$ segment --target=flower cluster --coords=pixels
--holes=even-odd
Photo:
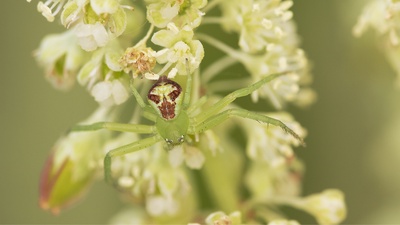
[[[101,179],[103,171],[110,169],[111,173],[104,176],[114,178],[113,184],[131,206],[111,219],[111,224],[241,224],[246,223],[280,225],[299,225],[297,221],[287,217],[279,207],[288,206],[300,209],[313,215],[320,225],[338,224],[345,218],[346,212],[343,194],[338,190],[330,190],[304,197],[300,194],[304,165],[296,156],[294,149],[302,144],[308,132],[284,108],[289,103],[305,107],[315,101],[315,93],[308,87],[312,81],[307,56],[300,47],[290,7],[294,3],[290,0],[236,0],[230,1],[216,0],[208,2],[204,0],[146,0],[142,2],[122,0],[48,0],[37,4],[39,11],[50,23],[58,18],[67,31],[45,37],[35,52],[35,57],[45,71],[46,77],[57,89],[67,90],[76,83],[84,87],[99,105],[95,113],[82,123],[90,124],[90,132],[77,132],[73,129],[57,142],[44,167],[40,183],[40,204],[42,208],[57,213],[81,199],[94,181]],[[269,125],[250,120],[242,106],[230,105],[243,114],[218,125],[210,123],[207,128],[178,140],[179,144],[170,144],[168,139],[158,142],[152,142],[151,138],[141,134],[155,132],[141,117],[156,123],[162,123],[161,115],[152,113],[141,97],[149,90],[153,80],[166,79],[181,84],[186,95],[190,95],[190,104],[185,113],[201,118],[210,107],[224,99],[218,94],[223,91],[243,88],[278,73],[283,73],[250,94],[254,103],[260,98],[267,99],[278,112],[271,113],[263,112],[256,116],[278,119],[281,124]],[[231,45],[211,33],[207,33],[206,25],[212,23],[219,25],[222,31],[238,37],[238,43]],[[224,70],[236,63],[241,64],[248,72],[244,80],[237,81],[222,75]],[[204,43],[223,52],[225,56],[213,61],[206,59]],[[102,121],[118,121],[122,114],[126,115],[126,110],[132,110],[129,125],[118,123],[102,123]],[[145,146],[145,150],[129,154],[121,154],[136,144]],[[133,93],[137,101],[134,109],[124,106]],[[117,148],[119,151],[110,164],[102,161]],[[198,126],[194,118],[189,118],[189,129]],[[241,130],[233,135],[244,134],[239,138],[232,138],[232,130]],[[177,104],[164,96],[166,102]],[[114,135],[112,130],[125,132]],[[132,124],[138,124],[133,131]],[[224,115],[219,114],[222,121]]]
[[[315,99],[315,93],[308,87],[312,80],[309,71],[309,67],[308,60],[303,50],[299,48],[298,39],[290,8],[294,2],[290,1],[272,0],[267,1],[255,0],[235,0],[233,1],[221,1],[221,6],[222,14],[220,18],[210,18],[210,22],[220,23],[226,31],[238,33],[239,37],[239,44],[240,49],[237,50],[217,40],[208,36],[203,36],[203,40],[213,45],[237,61],[243,64],[253,79],[258,80],[272,73],[287,71],[293,72],[290,75],[279,78],[267,85],[252,94],[253,101],[257,101],[259,97],[268,98],[276,108],[282,109],[288,101],[301,106],[306,106],[312,103]],[[204,75],[209,79],[216,74],[212,73]],[[221,67],[230,65],[227,63],[221,63]]]
[[[398,25],[400,22],[400,1],[396,0],[373,0],[368,3],[365,7],[356,24],[353,29],[354,36],[359,37],[369,28],[373,29],[379,36],[381,44],[388,59],[393,68],[398,75],[398,85],[400,85],[400,56],[400,29]]]

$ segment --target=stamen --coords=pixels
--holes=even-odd
[[[58,0],[60,1],[54,0],[48,0],[44,3],[40,1],[37,6],[37,10],[50,22],[53,22],[55,17],[61,10],[64,4],[65,0]],[[32,0],[28,0],[29,3]],[[54,13],[53,11],[54,9]]]

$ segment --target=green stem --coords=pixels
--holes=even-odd
[[[237,59],[239,61],[243,61],[245,56],[245,55],[229,46],[216,39],[215,38],[205,34],[200,33],[195,36],[197,37],[201,40],[206,42],[210,44],[216,48],[224,52],[233,58]]]
[[[205,84],[209,82],[214,76],[222,71],[226,68],[232,65],[238,61],[236,59],[229,56],[225,56],[214,62],[209,66],[202,72],[202,82]]]
[[[243,168],[243,159],[237,149],[228,144],[225,152],[213,155],[211,151],[208,150],[203,152],[206,156],[206,162],[200,171],[202,175],[203,180],[206,184],[207,190],[215,205],[214,207],[226,212],[232,212],[237,210],[240,205],[240,198],[241,172]],[[224,136],[219,138],[225,138]],[[232,165],[236,165],[233,168]]]
[[[226,80],[216,81],[211,83],[207,85],[208,88],[206,89],[214,93],[217,91],[229,91],[236,90],[242,88],[248,84],[249,82],[249,78],[243,78],[245,79]]]
[[[305,208],[303,206],[304,204],[302,199],[298,197],[294,196],[282,196],[276,195],[278,196],[273,196],[268,198],[260,199],[253,199],[248,202],[249,207],[255,207],[258,205],[285,205],[300,209],[301,209]]]
[[[207,17],[203,17],[201,24],[203,25],[210,24],[221,24],[224,20],[223,18],[219,17],[215,17],[205,16]]]
[[[143,45],[144,46],[146,46],[146,43],[150,37],[154,30],[154,25],[151,25],[147,33],[146,34],[134,47],[135,48],[139,47]]]
[[[209,2],[203,9],[204,12],[207,12],[211,10],[223,0],[213,0]]]

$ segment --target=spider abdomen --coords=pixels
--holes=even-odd
[[[183,96],[182,90],[181,86],[177,83],[169,79],[165,76],[160,76],[159,80],[151,87],[148,93],[148,100],[150,104],[161,117],[166,120],[172,120],[176,118],[179,114],[181,107]]]

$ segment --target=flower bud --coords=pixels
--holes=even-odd
[[[45,164],[41,175],[39,187],[40,194],[39,203],[42,209],[51,211],[53,214],[57,214],[63,209],[75,203],[82,198],[97,176],[96,175],[102,171],[101,161],[104,156],[102,149],[104,143],[109,137],[110,132],[104,131],[91,131],[89,132],[82,132],[70,133],[60,138],[55,145]],[[86,123],[91,123],[104,116],[105,110],[99,109]]]
[[[231,214],[227,215],[223,212],[219,211],[220,212],[215,212],[209,215],[206,219],[206,224],[209,225],[231,225],[242,224],[241,217],[241,213],[238,211],[232,212]]]
[[[338,224],[343,221],[346,216],[346,207],[344,201],[344,196],[342,192],[338,190],[334,189],[329,189],[318,194],[314,194],[309,196],[304,199],[304,203],[303,209],[311,214],[315,217],[319,224],[324,225]]]
[[[279,220],[274,220],[268,223],[268,225],[300,225],[297,221],[293,220],[277,219]]]

